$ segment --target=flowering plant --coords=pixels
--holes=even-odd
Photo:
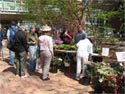
[[[89,73],[86,73],[90,76],[91,74],[91,77],[95,77],[95,75],[98,79],[100,83],[101,82],[108,76],[110,76],[115,75],[113,76],[117,75],[116,71],[111,67],[109,63],[101,62],[102,63],[99,62],[97,63],[92,64],[94,65],[88,65],[89,70],[88,68],[87,72]],[[90,67],[92,68],[89,68]]]
[[[64,42],[61,40],[54,40],[54,43],[58,45],[62,44]]]
[[[101,86],[99,88],[103,89],[101,90],[107,93],[109,93],[118,94],[116,93],[120,91],[120,89],[122,90],[124,86],[123,83],[124,83],[124,79],[125,77],[123,77],[123,69],[120,65],[119,63],[115,64],[111,64],[103,62],[99,63],[96,63],[92,65],[88,65],[88,68],[87,72],[89,73],[87,73],[89,77],[93,78],[91,79],[95,78],[97,79],[94,79],[98,81],[95,81],[99,83],[93,83],[93,85],[95,85],[100,84],[97,86]],[[96,85],[95,87],[97,87]]]
[[[101,88],[102,86],[103,91],[107,93],[118,94],[118,92],[122,92],[123,94],[124,84],[125,77],[121,76],[108,76],[110,77],[106,77],[105,79],[101,84]]]

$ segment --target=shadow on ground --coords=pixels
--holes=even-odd
[[[16,74],[16,69],[13,67],[9,67],[6,69],[2,71],[5,72],[13,72],[11,73]]]
[[[8,64],[9,64],[9,58],[5,58],[3,61]]]
[[[63,66],[65,65],[61,66],[60,71],[64,73],[64,75],[74,80],[76,79],[74,79],[75,77],[76,69],[76,65],[74,64],[72,65],[69,67],[67,67]]]

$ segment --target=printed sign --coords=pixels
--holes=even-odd
[[[102,56],[109,56],[109,48],[102,48]]]
[[[123,52],[116,52],[117,61],[120,62],[124,62],[125,60],[125,51]]]

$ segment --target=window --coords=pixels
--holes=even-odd
[[[99,3],[103,3],[105,1],[103,0],[98,0]]]

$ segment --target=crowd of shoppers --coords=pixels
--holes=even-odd
[[[14,63],[16,66],[16,76],[24,78],[28,76],[28,70],[31,72],[33,72],[37,70],[40,63],[41,65],[42,71],[41,78],[43,81],[48,80],[50,80],[49,76],[49,72],[51,61],[54,56],[54,52],[53,49],[54,43],[52,35],[52,28],[46,24],[47,25],[44,25],[39,29],[36,28],[36,26],[31,26],[29,31],[27,34],[24,26],[19,26],[17,27],[15,22],[13,21],[12,20],[11,25],[7,32],[7,40],[9,41],[13,41],[14,39],[16,47],[14,51],[9,50],[10,60],[9,64],[13,65]],[[74,35],[73,32],[67,29],[66,29],[61,33],[60,38],[63,42],[65,44],[73,44],[77,46],[76,60],[76,75],[75,79],[79,81],[81,72],[81,70],[84,78],[86,76],[85,72],[86,68],[86,62],[88,62],[89,53],[90,55],[93,51],[93,45],[89,39],[88,40],[87,35],[85,31],[83,30],[82,25],[80,25],[78,26],[78,30]],[[27,56],[29,56],[28,69],[27,67]],[[38,62],[37,57],[38,59],[39,58],[39,63]],[[38,52],[39,53],[39,57],[38,56]],[[39,31],[39,35],[38,33]]]

